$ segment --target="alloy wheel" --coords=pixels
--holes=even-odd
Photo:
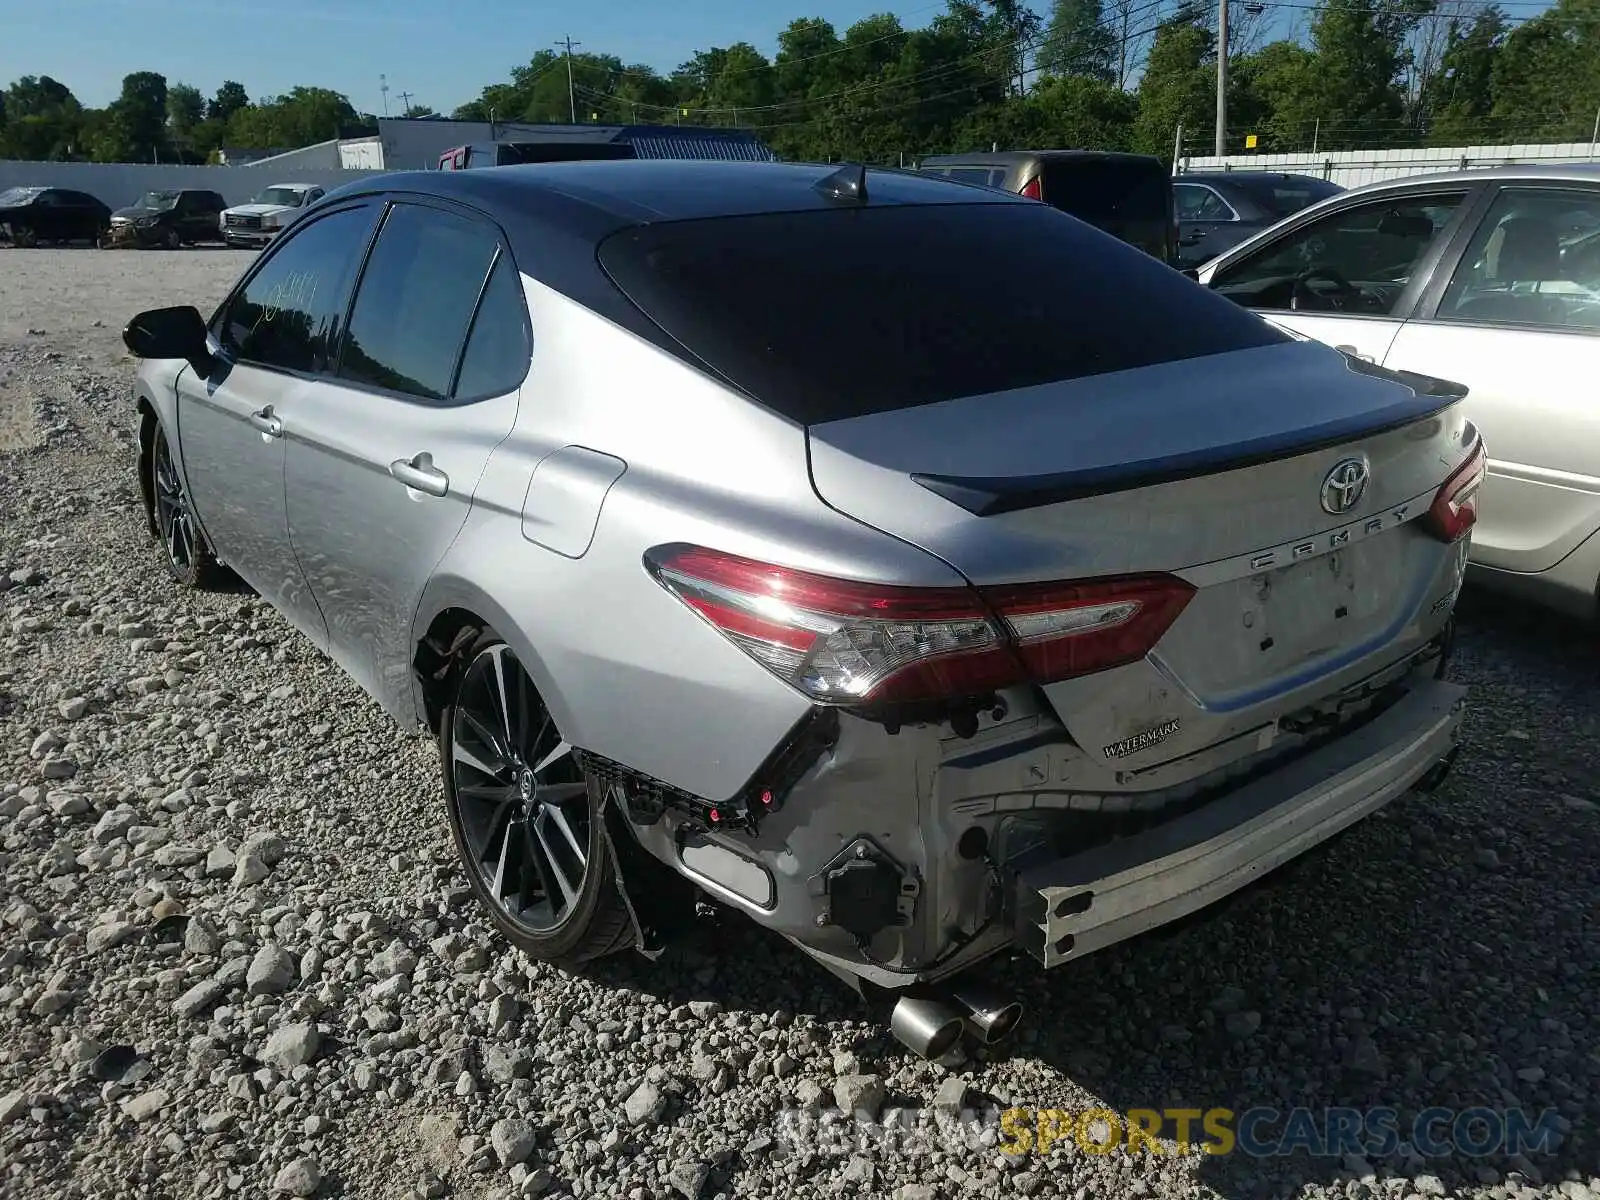
[[[158,432],[153,449],[152,468],[155,513],[157,528],[172,567],[181,575],[187,575],[194,566],[197,542],[194,522],[183,486],[172,461],[165,433]]]
[[[513,925],[540,935],[562,928],[580,902],[589,868],[590,812],[588,789],[579,763],[508,645],[498,644],[485,648],[466,668],[451,716],[450,763],[452,800],[467,849],[467,857],[489,897]]]

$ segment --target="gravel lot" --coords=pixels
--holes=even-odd
[[[738,918],[710,920],[655,965],[628,955],[575,978],[526,961],[487,932],[452,861],[432,745],[399,730],[322,656],[248,592],[187,596],[168,585],[136,505],[128,362],[116,333],[140,306],[218,300],[248,254],[0,250],[0,514],[0,1193],[8,1197],[527,1196],[1241,1197],[1294,1196],[1600,1196],[1600,919],[1600,703],[1590,634],[1469,596],[1455,677],[1475,686],[1468,750],[1439,794],[1405,799],[1265,887],[1172,933],[1110,950],[1044,978],[1022,961],[989,971],[1029,1000],[1028,1029],[1004,1052],[939,1065],[912,1061],[818,968]],[[1386,1105],[1408,1118],[1429,1106],[1554,1109],[1564,1136],[1554,1153],[1424,1158],[1404,1147],[1383,1158],[1178,1154],[1089,1154],[1071,1144],[1012,1160],[975,1138],[889,1151],[834,1142],[804,1152],[782,1139],[777,1113],[840,1100],[872,1107],[1010,1104],[1070,1109]]]

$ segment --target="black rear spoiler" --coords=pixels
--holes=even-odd
[[[1385,408],[1261,438],[1162,457],[1046,475],[991,478],[915,473],[910,476],[917,484],[977,516],[992,516],[1249,467],[1313,452],[1390,431],[1438,415],[1469,394],[1464,385],[1413,372],[1386,369],[1345,352],[1346,361],[1353,371],[1400,384],[1411,393]]]

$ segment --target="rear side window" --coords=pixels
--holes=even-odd
[[[1045,205],[1007,202],[869,207],[652,224],[621,231],[601,244],[600,262],[631,300],[689,352],[759,401],[798,423],[811,424],[1282,342],[1286,336],[1148,256],[1073,221]]]
[[[351,315],[338,369],[339,378],[427,400],[448,398],[465,337],[500,242],[489,227],[454,213],[420,205],[396,203],[382,225],[361,280]]]
[[[1171,178],[1158,161],[1149,164],[1091,159],[1075,160],[1047,160],[1043,169],[1044,198],[1047,203],[1091,222],[1167,221]]]
[[[373,217],[370,207],[339,210],[322,218],[297,227],[235,294],[222,313],[217,335],[223,346],[239,359],[283,370],[310,372],[326,370],[353,276],[366,244]]]
[[[1330,196],[1338,194],[1344,190],[1338,184],[1307,177],[1295,179],[1236,178],[1233,183],[1269,213],[1279,218],[1286,217]]]
[[[526,326],[525,307],[518,271],[503,252],[496,261],[468,336],[454,395],[464,399],[503,395],[519,387],[527,374],[531,353]]]

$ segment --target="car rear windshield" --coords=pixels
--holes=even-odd
[[[1092,222],[1162,222],[1168,220],[1171,180],[1165,168],[1153,161],[1149,164],[1088,159],[1078,160],[1046,160],[1043,171],[1043,198],[1050,204]]]
[[[799,423],[811,424],[1282,342],[1286,335],[1156,260],[1045,205],[1011,202],[884,206],[658,223],[621,230],[600,245],[599,261],[631,301],[698,360],[773,410]]]
[[[1270,213],[1279,218],[1287,217],[1316,202],[1341,192],[1343,188],[1330,182],[1310,178],[1300,179],[1249,179],[1236,177],[1231,181]]]

